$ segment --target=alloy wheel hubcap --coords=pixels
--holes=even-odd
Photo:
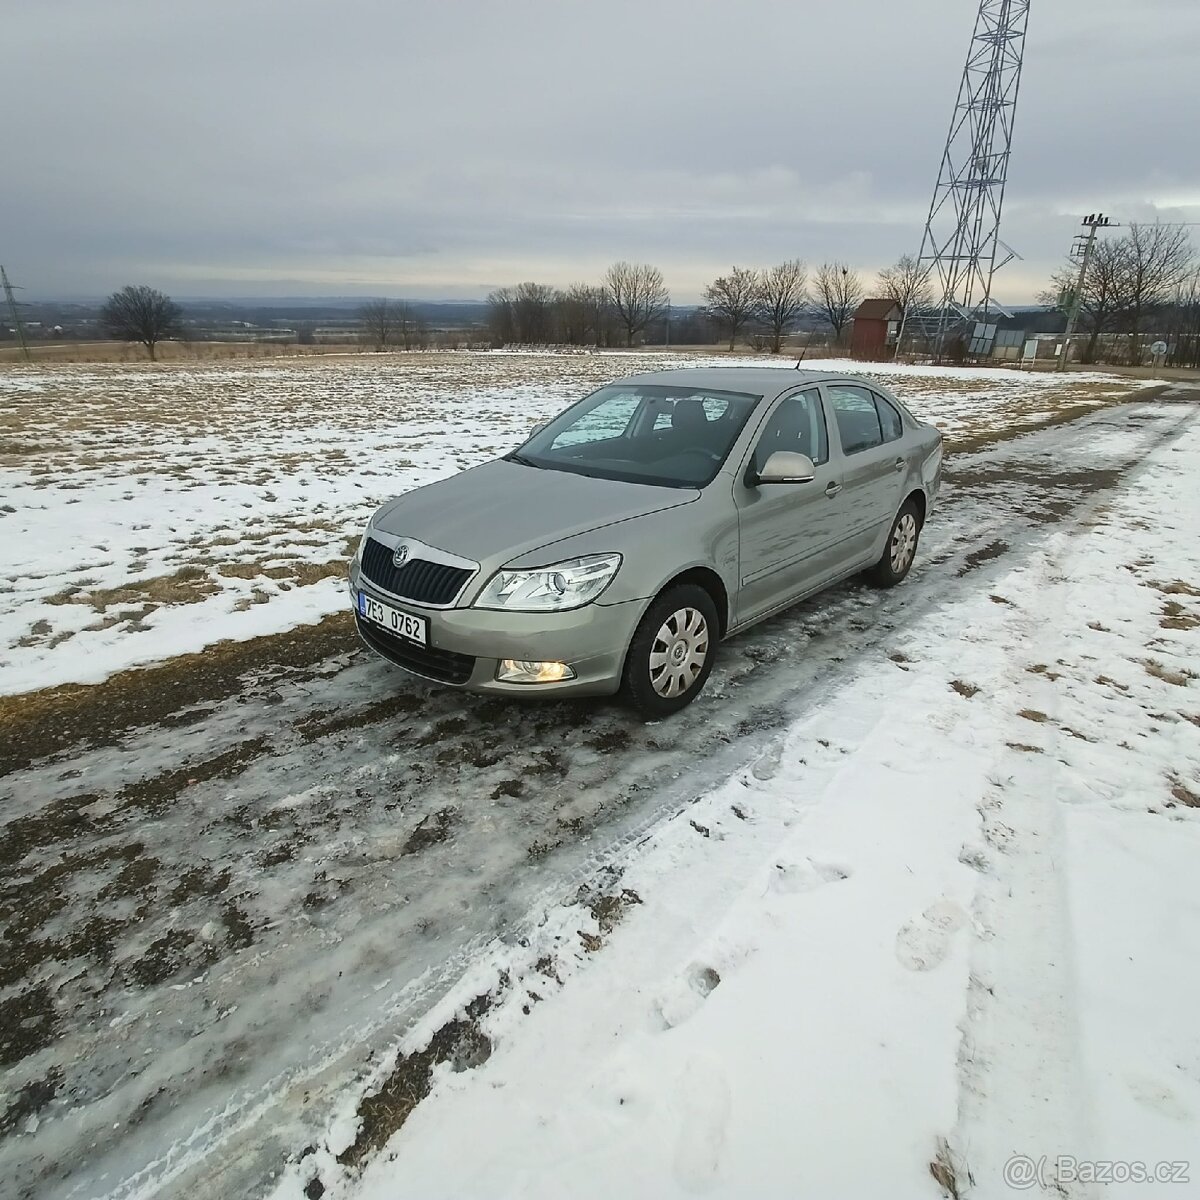
[[[890,547],[890,563],[893,571],[900,574],[911,562],[915,550],[917,535],[917,525],[915,517],[910,513],[905,513],[897,522],[892,535]]]
[[[709,632],[704,616],[698,610],[688,607],[676,611],[666,619],[656,634],[652,644],[649,659],[650,681],[656,693],[665,698],[677,697],[692,687],[704,667],[709,647]]]

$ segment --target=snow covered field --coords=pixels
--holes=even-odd
[[[426,686],[360,651],[343,617],[308,624],[341,601],[344,543],[380,497],[515,442],[531,421],[631,365],[627,357],[456,356],[400,367],[368,358],[254,368],[15,372],[5,379],[6,622],[5,682],[0,809],[0,1191],[23,1200],[154,1197],[360,1200],[610,1195],[936,1199],[941,1177],[965,1197],[1010,1198],[1004,1164],[1025,1154],[1046,1180],[1023,1193],[1076,1199],[1200,1195],[1200,1041],[1191,1018],[1200,959],[1200,655],[1200,429],[1194,388],[1116,406],[982,448],[962,444],[1110,399],[1123,382],[903,370],[896,390],[960,440],[910,578],[886,594],[852,581],[725,643],[704,695],[668,723],[644,724],[615,703],[511,705]],[[1057,1157],[1157,1164],[1191,1159],[1189,1184],[1092,1188],[1053,1174]],[[82,689],[28,690],[260,631],[269,633]],[[95,557],[53,554],[52,512],[100,521]],[[97,625],[126,606],[146,613],[42,643],[28,624],[81,610]],[[193,550],[201,596],[161,591]],[[409,443],[358,468],[354,453],[412,436]]]
[[[115,671],[203,648],[225,638],[248,639],[319,619],[343,607],[343,566],[367,517],[383,499],[512,449],[535,423],[618,374],[706,361],[694,356],[603,354],[465,354],[278,360],[246,365],[14,367],[0,371],[0,530],[6,550],[0,581],[0,694],[103,679]],[[890,367],[872,367],[950,438],[977,436],[1035,422],[1065,408],[1103,403],[1134,389],[1130,381],[1102,375],[1026,375],[1015,371]]]

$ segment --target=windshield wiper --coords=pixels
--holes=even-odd
[[[544,469],[537,464],[515,451],[504,456],[505,460],[536,469]]]

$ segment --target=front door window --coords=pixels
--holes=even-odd
[[[771,454],[778,451],[787,451],[807,455],[815,464],[820,465],[828,460],[828,438],[824,414],[817,389],[812,389],[783,399],[771,415],[756,447],[754,458],[754,471],[760,473]]]

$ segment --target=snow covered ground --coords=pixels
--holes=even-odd
[[[422,1197],[932,1197],[941,1179],[970,1197],[1200,1196],[1200,1035],[1191,1017],[1200,976],[1200,716],[1195,628],[1200,624],[1200,426],[1181,437],[1163,447],[1119,494],[1097,494],[1077,523],[1050,535],[1030,556],[956,604],[934,608],[908,624],[889,655],[862,661],[802,713],[751,766],[696,800],[613,862],[606,897],[549,910],[518,947],[499,945],[401,1046],[411,1054],[476,1004],[467,1060],[433,1065],[432,1092],[360,1176],[340,1165],[360,1128],[351,1111],[334,1123],[326,1145],[294,1166],[276,1196],[293,1198],[318,1177],[327,1195],[365,1200]],[[1089,1170],[1116,1183],[1090,1186]]]
[[[246,365],[116,365],[10,368],[0,371],[0,530],[6,550],[0,581],[0,694],[102,680],[116,671],[201,649],[225,638],[245,640],[319,620],[343,607],[343,566],[369,514],[386,498],[502,453],[522,441],[531,426],[617,374],[706,361],[698,356],[465,353],[449,355],[276,360]],[[1131,382],[1106,375],[1072,374],[1068,378],[1004,370],[900,367],[873,365],[922,416],[939,424],[948,437],[973,436],[1032,423],[1066,407],[1100,404],[1132,390]],[[863,365],[810,363],[854,371]]]
[[[224,647],[190,663],[167,662],[93,688],[7,700],[5,738],[0,739],[0,1180],[19,1199],[626,1195],[845,1196],[848,1200],[938,1196],[931,1163],[961,1194],[1005,1198],[1004,1165],[1014,1155],[1047,1156],[1045,1195],[1197,1195],[1193,1183],[1122,1191],[1062,1184],[1049,1175],[1056,1158],[1184,1160],[1200,1144],[1200,1047],[1193,1020],[1200,886],[1195,883],[1200,791],[1196,391],[1096,411],[1079,420],[948,456],[946,484],[905,585],[885,594],[852,582],[803,604],[724,645],[707,689],[685,712],[663,724],[644,724],[615,703],[515,705],[424,686],[358,649],[342,618]],[[10,564],[7,631],[26,619],[36,587],[118,588],[123,549],[87,583],[16,523],[87,495],[69,487],[72,445],[94,484],[107,547],[124,546],[123,504],[134,505],[143,486],[180,506],[159,529],[159,577],[199,537],[203,578],[219,588],[190,600],[155,591],[144,618],[81,633],[6,662],[6,679],[95,676],[217,637],[248,637],[252,616],[270,631],[299,620],[287,597],[338,587],[345,538],[395,479],[382,459],[375,479],[330,456],[319,474],[305,463],[325,444],[364,445],[390,427],[374,407],[355,424],[368,392],[486,421],[444,436],[428,432],[423,471],[445,468],[446,445],[485,456],[535,416],[628,367],[628,357],[454,356],[405,369],[369,359],[257,369],[226,392],[181,397],[176,368],[69,372],[43,394],[44,451],[31,450],[29,409],[8,406],[3,519]],[[1010,432],[1126,386],[1096,379],[1058,393],[1061,380],[902,372],[896,387],[959,438]],[[290,585],[239,612],[220,565],[281,568],[252,580]],[[243,498],[223,509],[238,437],[253,462]],[[283,498],[270,529],[288,535],[270,548],[253,541],[264,491]],[[189,489],[180,431],[216,439]],[[64,407],[95,405],[108,430],[76,429]],[[159,621],[180,621],[166,652],[152,638]],[[299,463],[279,460],[278,441],[301,443]],[[136,498],[103,500],[122,475]]]

